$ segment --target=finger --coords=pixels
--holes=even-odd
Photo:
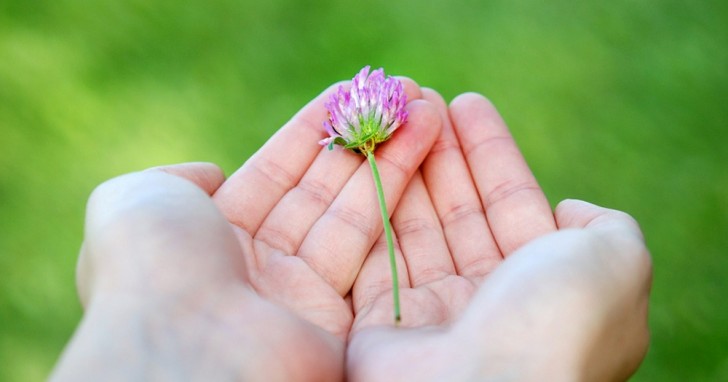
[[[299,182],[283,196],[279,203],[275,206],[256,232],[255,239],[266,242],[269,246],[279,249],[288,254],[295,254],[309,230],[328,208],[350,178],[362,164],[364,157],[347,150],[338,149],[329,151],[325,148],[320,148],[317,156]],[[410,79],[401,78],[409,100],[421,99],[421,93],[418,85]],[[260,258],[259,264],[264,264]]]
[[[642,260],[649,259],[642,245],[621,245],[612,238],[597,237],[584,229],[569,229],[546,235],[527,244],[502,263],[485,281],[460,320],[453,326],[451,333],[463,343],[477,344],[487,341],[500,357],[521,355],[530,350],[535,341],[550,349],[548,362],[553,363],[555,359],[580,359],[607,345],[612,349],[621,349],[628,352],[634,340],[646,348],[649,269]],[[513,341],[514,338],[527,338],[527,341]]]
[[[628,214],[621,211],[600,207],[590,203],[578,200],[564,200],[558,204],[555,210],[555,218],[560,230],[572,228],[583,229],[597,235],[601,238],[602,243],[610,243],[614,253],[610,255],[610,259],[603,262],[604,266],[614,263],[613,267],[606,267],[613,269],[615,273],[622,275],[630,275],[621,270],[630,269],[638,271],[639,277],[635,280],[646,280],[642,286],[643,290],[649,290],[651,283],[652,266],[650,256],[645,245],[644,237],[636,220]],[[613,248],[622,248],[619,251]]]
[[[194,183],[202,189],[209,195],[213,194],[225,180],[224,174],[218,166],[212,163],[198,162],[168,165],[151,168],[145,171],[161,171],[184,178]]]
[[[144,172],[152,172],[159,171],[180,177],[189,180],[203,190],[206,194],[210,195],[215,192],[224,181],[225,177],[221,169],[217,165],[210,163],[195,162],[160,166],[145,170]],[[88,259],[87,244],[83,243],[80,253],[76,273],[76,280],[77,286],[83,307],[87,306],[90,292],[92,275],[93,269],[91,269]]]
[[[604,337],[595,339],[599,348],[609,347],[623,349],[622,355],[632,360],[626,363],[624,359],[613,361],[621,363],[622,368],[627,367],[626,376],[630,375],[644,356],[649,340],[649,331],[647,325],[648,300],[652,282],[652,262],[648,251],[644,243],[644,238],[636,220],[626,213],[601,207],[579,200],[564,200],[558,204],[555,210],[555,216],[558,227],[566,233],[579,232],[590,235],[595,243],[591,248],[607,247],[601,256],[595,251],[591,253],[587,250],[578,253],[579,259],[567,264],[570,268],[584,260],[592,260],[597,266],[592,266],[583,273],[596,270],[596,274],[589,276],[590,280],[603,280],[603,288],[612,292],[617,298],[601,299],[602,303],[606,301],[621,302],[621,306],[605,306],[605,316],[614,317],[614,312],[621,312],[627,315],[615,320],[618,324],[613,333],[622,333],[616,336],[603,329]],[[593,359],[600,358],[596,354]],[[604,363],[591,361],[597,364]]]
[[[259,150],[217,190],[213,197],[216,203],[230,221],[253,235],[270,211],[287,191],[297,184],[321,149],[318,141],[326,136],[321,124],[327,116],[324,104],[328,96],[339,84],[335,84],[315,98],[301,110],[287,123]]]
[[[406,263],[409,276],[410,284],[415,287],[455,274],[455,267],[451,258],[440,223],[425,186],[420,173],[416,172],[406,189],[392,217],[392,226],[398,238],[400,247]]]
[[[626,213],[616,210],[604,208],[584,201],[578,200],[568,199],[559,203],[555,210],[555,217],[559,229],[576,228],[598,228],[607,229],[611,228],[624,230],[639,240],[644,241],[639,225],[636,220]]]
[[[387,308],[388,313],[386,322],[390,322],[394,316],[393,307],[393,296],[391,299],[393,284],[392,279],[391,262],[384,233],[382,233],[366,258],[356,279],[356,283],[352,289],[352,301],[355,315],[362,311],[363,309],[370,308],[373,301],[379,298],[386,293],[387,295],[385,300],[389,301]],[[395,257],[398,279],[398,285],[400,290],[411,287],[406,263],[403,257],[399,243],[398,238],[393,234]]]
[[[502,256],[495,242],[487,222],[484,210],[457,138],[450,122],[446,104],[440,95],[429,89],[423,89],[424,98],[436,105],[444,125],[439,137],[422,166],[423,177],[444,232],[448,246],[459,275],[472,277],[482,277],[494,269],[502,260]]]
[[[194,293],[200,287],[240,280],[246,278],[239,245],[228,223],[206,194],[200,188],[181,178],[158,171],[146,171],[120,177],[104,183],[95,190],[89,200],[86,219],[84,244],[78,270],[85,273],[86,283],[79,283],[81,288],[129,291],[149,294],[160,293]],[[188,278],[190,270],[194,270],[194,277]],[[88,295],[90,291],[81,291],[82,296]]]
[[[382,230],[381,215],[371,171],[367,162],[363,163],[352,176],[336,198],[308,233],[301,245],[298,254],[342,295],[346,294],[350,288],[366,255]],[[397,131],[392,138],[377,150],[376,158],[389,211],[393,211],[407,183],[430,149],[440,129],[440,121],[431,105],[424,101],[416,100],[406,105],[410,116],[406,125]]]
[[[492,104],[482,96],[472,93],[462,95],[453,100],[450,107],[451,120],[485,209],[488,222],[495,239],[502,253],[507,256],[527,242],[546,233],[552,232],[556,229],[553,215],[547,200],[519,150],[505,124]]]

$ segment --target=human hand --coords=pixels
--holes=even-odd
[[[346,342],[353,318],[348,295],[361,266],[382,229],[377,197],[370,170],[363,157],[344,150],[325,150],[317,143],[326,135],[321,125],[328,115],[323,103],[332,92],[326,91],[301,111],[219,188],[213,199],[233,225],[242,247],[251,284],[258,293]],[[393,210],[411,177],[426,156],[439,133],[440,119],[434,106],[423,100],[418,85],[405,77],[402,81],[409,101],[406,107],[409,113],[409,123],[376,151],[388,205]]]
[[[86,309],[84,320],[53,376],[58,380],[97,375],[152,377],[198,376],[212,379],[293,380],[340,380],[343,376],[345,345],[353,317],[347,297],[359,269],[382,228],[374,186],[363,158],[340,150],[329,152],[317,143],[327,134],[320,125],[327,115],[323,103],[330,89],[307,105],[227,181],[215,166],[197,164],[168,167],[124,176],[100,185],[89,201],[85,239],[78,272],[79,291]],[[411,80],[403,79],[409,99],[410,124],[377,151],[388,203],[393,209],[406,185],[439,135],[440,121],[433,106],[421,100],[420,88]]]
[[[89,200],[84,241],[77,272],[78,289],[85,311],[83,320],[52,376],[52,380],[176,380],[184,379],[223,380],[293,380],[293,376],[302,380],[338,380],[342,372],[341,357],[343,345],[321,330],[258,296],[248,281],[241,247],[228,222],[209,198],[225,179],[217,166],[206,164],[188,164],[159,168],[120,177],[107,182],[96,189]],[[311,351],[301,353],[297,352],[302,346]]]
[[[397,240],[403,328],[391,328],[392,302],[386,250],[381,243],[372,249],[353,288],[353,304],[356,315],[347,356],[347,372],[350,380],[540,380],[623,380],[636,369],[646,350],[648,339],[646,316],[651,271],[649,258],[636,223],[625,214],[576,201],[562,201],[554,214],[496,110],[481,96],[469,94],[456,98],[449,109],[434,91],[423,90],[424,98],[437,105],[444,122],[442,133],[419,172],[412,180],[391,220]]]

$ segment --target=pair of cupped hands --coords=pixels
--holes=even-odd
[[[409,121],[376,151],[394,234],[401,292],[402,323],[394,327],[390,267],[372,174],[363,156],[338,148],[330,151],[316,143],[326,135],[321,123],[328,117],[324,103],[333,86],[305,106],[228,180],[215,164],[193,163],[160,167],[115,178],[99,186],[90,197],[76,280],[86,314],[51,377],[58,380],[103,379],[301,381],[620,380],[634,373],[648,345],[647,309],[651,275],[650,259],[637,223],[625,213],[569,199],[552,209],[504,123],[491,103],[478,94],[463,94],[447,105],[439,94],[402,77],[408,99]]]

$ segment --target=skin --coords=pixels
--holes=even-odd
[[[380,241],[368,257],[353,289],[353,304],[356,314],[347,359],[348,374],[351,381],[386,380],[411,381],[470,380],[519,380],[600,381],[623,380],[633,373],[643,358],[648,345],[647,310],[652,265],[637,223],[624,213],[573,200],[561,201],[554,214],[496,109],[484,97],[469,93],[456,98],[448,108],[436,92],[424,89],[424,98],[437,107],[444,121],[441,136],[409,185],[391,220],[397,237],[404,330],[391,328],[391,297],[388,292],[386,249]]]
[[[436,93],[403,78],[408,96],[409,123],[375,151],[397,242],[403,317],[402,328],[392,328],[391,280],[374,185],[364,157],[340,150],[327,151],[316,144],[325,134],[319,123],[327,116],[323,103],[331,88],[308,104],[228,180],[215,165],[197,163],[157,168],[116,178],[98,187],[89,199],[84,243],[79,260],[78,285],[85,316],[52,375],[53,380],[105,379],[172,379],[300,381],[371,380],[536,380],[548,375],[559,380],[615,380],[627,378],[641,361],[647,346],[646,311],[651,271],[649,258],[637,224],[625,214],[577,201],[562,201],[554,214],[499,116],[488,100],[472,93],[460,96],[448,107]]]

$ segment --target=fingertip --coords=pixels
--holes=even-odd
[[[322,98],[324,101],[328,101],[330,95],[338,91],[340,87],[346,90],[349,90],[351,85],[351,80],[342,80],[334,83],[329,86],[320,93],[312,102]]]
[[[161,208],[178,200],[177,196],[183,195],[187,197],[204,198],[203,190],[183,176],[175,175],[163,170],[148,169],[143,171],[121,175],[106,181],[97,186],[92,192],[87,202],[86,215],[86,228],[93,226],[102,226],[101,222],[114,219],[129,211],[142,210],[151,205]]]
[[[150,168],[144,171],[159,171],[187,179],[199,187],[209,195],[213,194],[225,180],[225,175],[221,168],[214,163],[204,162],[193,162],[189,163],[167,165]]]
[[[632,279],[641,283],[640,287],[648,294],[651,287],[653,266],[650,254],[645,244],[645,239],[638,222],[632,216],[625,212],[617,210],[601,207],[585,201],[573,199],[565,199],[558,204],[555,210],[555,217],[559,229],[572,228],[590,230],[621,249],[615,252],[613,258],[619,258],[627,262],[623,269],[632,269],[638,272],[639,277]]]
[[[498,112],[494,104],[486,97],[478,93],[472,92],[468,92],[455,97],[451,102],[449,108],[449,115],[452,120],[454,128],[458,136],[462,139],[470,135],[470,130],[486,127],[494,128],[501,133],[510,135],[508,128]]]
[[[488,98],[481,94],[476,92],[467,92],[461,94],[457,96],[451,101],[450,106],[452,108],[470,107],[477,106],[485,106],[490,108],[494,108],[493,104]]]
[[[442,127],[442,121],[435,105],[429,101],[424,99],[419,99],[411,102],[406,106],[409,113],[409,118],[407,124],[410,128],[406,130],[416,129],[416,136],[419,137],[418,141],[422,141],[422,137],[427,138],[424,140],[428,145],[428,149],[432,145],[439,134]]]
[[[439,136],[438,141],[435,146],[451,147],[454,135],[453,136],[448,110],[448,105],[442,96],[436,91],[430,88],[422,88],[423,95],[423,99],[431,103],[434,107],[440,119],[442,134]]]
[[[585,212],[590,210],[595,206],[582,200],[574,199],[564,199],[557,204],[554,210],[555,217],[560,228],[570,228],[579,226],[580,222],[576,218]]]
[[[407,104],[406,109],[409,114],[407,122],[403,125],[394,133],[392,138],[383,145],[381,149],[377,151],[379,155],[387,157],[392,161],[400,164],[402,168],[410,168],[410,164],[414,164],[413,170],[418,168],[434,144],[441,130],[441,120],[434,107],[430,102],[424,100],[418,99]],[[415,162],[409,163],[410,160]],[[410,158],[406,160],[403,158]]]
[[[567,198],[558,203],[554,210],[554,214],[560,229],[565,228],[584,228],[594,219],[602,214],[606,213],[606,209],[590,203],[580,200]]]
[[[431,88],[425,87],[421,88],[423,99],[424,99],[430,102],[439,110],[447,110],[447,104],[443,97],[435,90]]]
[[[417,82],[410,78],[405,76],[394,76],[394,78],[398,79],[402,84],[404,88],[406,94],[409,101],[419,99],[421,99],[423,96],[422,90]]]
[[[602,228],[617,225],[636,235],[640,240],[644,240],[638,223],[632,216],[625,212],[599,206],[585,201],[574,199],[565,199],[556,206],[554,213],[557,225],[559,229],[572,228]]]

